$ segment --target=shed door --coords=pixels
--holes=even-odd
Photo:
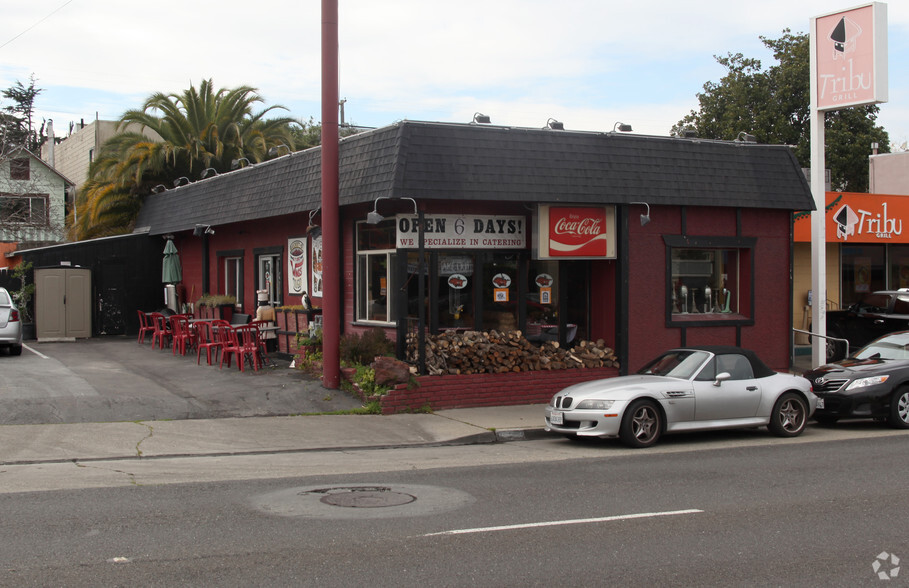
[[[50,268],[35,270],[36,330],[39,341],[68,338],[86,338],[91,336],[91,277],[90,270],[82,268]]]
[[[87,338],[91,336],[91,278],[89,269],[66,269],[66,294],[64,303],[66,308],[66,337]]]
[[[65,269],[61,268],[35,270],[35,282],[36,286],[35,299],[36,313],[35,317],[36,323],[36,331],[38,339],[56,339],[65,337],[66,332],[64,299],[65,295]]]

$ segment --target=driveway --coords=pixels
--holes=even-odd
[[[267,416],[330,412],[360,407],[362,402],[341,390],[327,390],[317,380],[289,367],[289,361],[275,360],[276,365],[256,372],[250,369],[242,373],[236,367],[219,369],[217,365],[208,366],[203,355],[201,365],[197,365],[195,353],[174,356],[170,349],[153,350],[148,342],[140,346],[133,337],[100,337],[69,342],[40,343],[29,341],[19,358],[0,353],[0,424],[37,424]]]

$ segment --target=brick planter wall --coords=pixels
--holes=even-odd
[[[419,385],[411,390],[403,383],[379,399],[383,414],[416,411],[429,407],[433,410],[476,407],[547,403],[556,392],[572,384],[596,379],[619,376],[618,368],[593,368],[488,374],[432,376],[421,376],[416,379]]]

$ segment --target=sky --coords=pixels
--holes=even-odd
[[[344,122],[377,128],[402,120],[470,122],[476,112],[487,114],[496,125],[543,128],[551,117],[564,123],[567,130],[612,131],[618,121],[630,125],[637,134],[668,135],[672,126],[698,107],[697,96],[707,81],[718,82],[725,72],[713,56],[738,53],[761,60],[765,68],[776,63],[759,38],[779,38],[787,27],[794,33],[808,32],[810,18],[854,7],[864,2],[817,0],[560,0],[458,0],[339,0],[340,98],[345,99]],[[65,136],[71,123],[119,119],[126,110],[137,108],[154,92],[177,93],[210,78],[216,88],[255,87],[267,106],[279,104],[289,109],[280,115],[318,123],[321,117],[321,3],[317,0],[265,0],[260,4],[230,0],[159,0],[149,3],[126,0],[0,0],[0,90],[35,76],[42,91],[36,101],[36,120],[53,119],[56,135]],[[909,1],[891,0],[887,3],[889,48],[889,103],[882,104],[878,122],[897,146],[909,140]]]

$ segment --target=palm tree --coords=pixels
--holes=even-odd
[[[248,86],[215,90],[210,80],[203,80],[198,90],[192,85],[181,94],[156,93],[148,98],[141,109],[127,111],[119,121],[120,132],[105,143],[89,168],[89,179],[80,190],[70,236],[81,239],[129,232],[143,200],[157,184],[171,185],[179,177],[197,178],[204,169],[213,168],[219,172],[231,171],[232,161],[244,158],[251,162],[259,162],[268,158],[269,149],[281,145],[294,149],[293,132],[298,122],[288,117],[265,119],[268,112],[285,107],[275,105],[254,113],[253,106],[262,100],[255,88]],[[160,140],[153,140],[141,132],[147,129],[156,133]]]

